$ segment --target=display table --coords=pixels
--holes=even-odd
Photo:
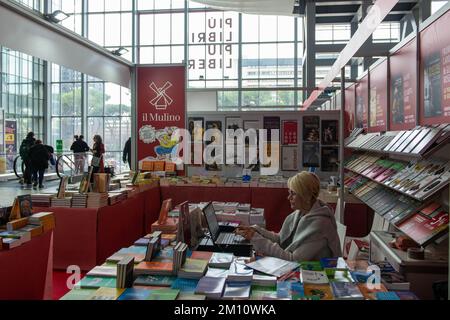
[[[162,201],[161,200],[161,191],[159,186],[152,186],[149,190],[145,191],[142,195],[144,199],[144,223],[143,225],[144,233],[147,234],[151,232],[151,224],[158,219]]]
[[[55,216],[54,263],[54,268],[64,270],[70,265],[75,265],[79,266],[81,270],[89,270],[96,265],[103,263],[104,260],[120,248],[129,246],[134,243],[135,239],[140,237],[144,234],[143,225],[144,221],[145,199],[147,192],[142,192],[133,197],[112,206],[108,206],[100,208],[63,208],[59,207],[41,208],[34,208],[34,212],[47,211],[54,212]]]
[[[251,188],[247,187],[219,187],[197,186],[161,186],[161,200],[171,198],[175,205],[185,201],[194,202],[194,203],[210,201],[230,202],[251,203]]]
[[[8,250],[0,251],[0,300],[33,300],[52,299],[52,273],[53,265],[52,261],[53,257],[53,231],[49,231],[34,238],[18,247]]]

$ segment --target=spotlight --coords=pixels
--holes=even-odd
[[[49,21],[56,23],[58,23],[68,18],[70,16],[60,10],[56,10],[51,14],[44,14],[44,18]]]
[[[129,50],[123,47],[119,47],[118,49],[111,51],[112,54],[117,56],[121,56],[128,52]]]

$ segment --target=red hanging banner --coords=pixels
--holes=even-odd
[[[295,120],[285,120],[287,121],[283,121],[283,140],[282,144],[285,145],[297,145],[298,141],[297,137],[298,137],[297,121]]]
[[[139,163],[139,168],[143,170],[142,166],[147,167],[148,162],[153,161],[159,161],[171,162],[171,157],[177,153],[181,147],[181,143],[171,137],[177,128],[185,129],[185,116],[186,112],[185,95],[185,66],[177,66],[136,66],[137,80],[137,157]],[[158,169],[163,168],[159,165]],[[177,169],[182,170],[181,166]]]

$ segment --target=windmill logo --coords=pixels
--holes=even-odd
[[[166,82],[162,87],[157,87],[153,81],[149,86],[156,95],[150,102],[157,110],[166,110],[168,106],[169,106],[173,103],[173,99],[168,96],[166,92],[169,88],[173,86],[171,82],[167,81]]]

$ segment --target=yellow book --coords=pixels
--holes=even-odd
[[[7,230],[10,231],[16,230],[22,228],[28,224],[28,218],[26,217],[27,218],[22,218],[8,222],[7,225]]]
[[[305,284],[304,287],[304,292],[305,296],[314,296],[319,297],[320,300],[333,300],[334,298],[331,288],[329,284]]]
[[[91,300],[116,300],[125,290],[126,289],[118,288],[113,288],[99,287],[95,292],[90,299]]]

